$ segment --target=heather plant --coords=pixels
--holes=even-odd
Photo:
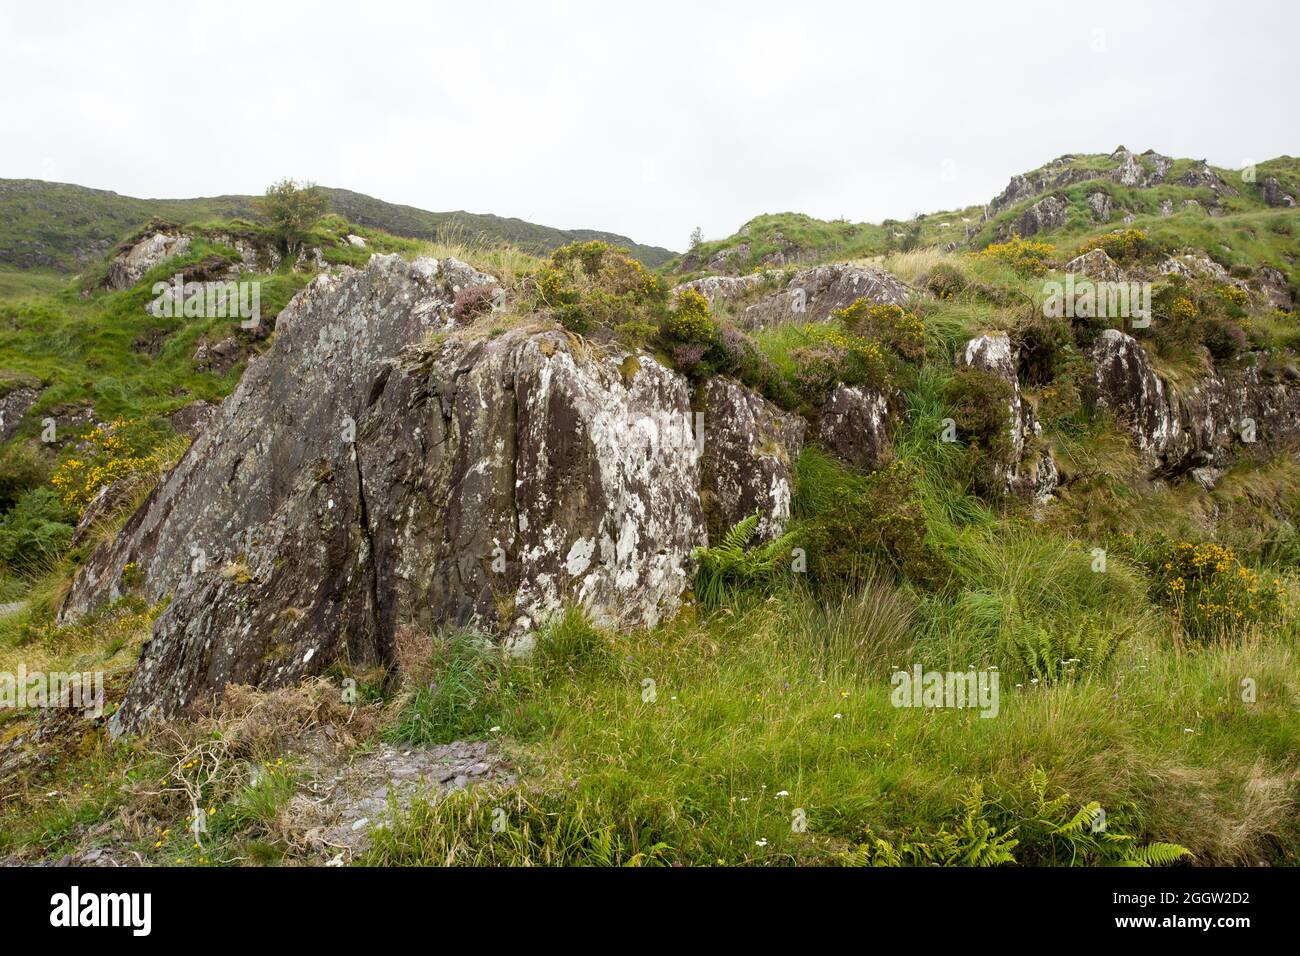
[[[966,446],[972,484],[980,494],[996,494],[1000,484],[998,476],[1002,466],[1010,461],[1013,451],[1011,428],[1008,421],[1009,410],[1013,397],[1011,386],[999,376],[981,369],[967,368],[956,370],[945,389],[945,398],[950,415],[957,428],[956,438]]]
[[[854,472],[815,448],[805,449],[796,466],[796,487],[793,507],[799,541],[808,554],[808,572],[812,585],[825,592],[855,587],[881,572],[929,584],[941,582],[946,576],[943,560],[930,539],[919,487],[920,476],[915,467],[898,459],[868,474]]]

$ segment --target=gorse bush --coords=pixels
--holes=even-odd
[[[983,257],[1010,265],[1017,273],[1026,276],[1041,276],[1046,272],[1056,253],[1055,246],[1045,242],[1023,239],[1016,233],[1010,240],[1000,243],[993,243],[977,254]]]
[[[1081,245],[1076,252],[1077,256],[1100,248],[1112,259],[1118,262],[1129,262],[1151,257],[1161,250],[1152,242],[1145,231],[1138,229],[1123,229],[1090,239]]]
[[[961,269],[950,263],[942,262],[937,264],[921,277],[920,284],[935,297],[941,300],[951,299],[968,289],[969,283]]]
[[[612,330],[615,326],[636,319],[659,321],[667,311],[667,290],[659,278],[647,272],[641,263],[627,255],[625,250],[594,240],[561,247],[553,253],[550,263],[535,279],[535,305],[549,312],[565,328],[575,333],[586,334],[599,330]]]
[[[795,366],[792,376],[792,386],[809,411],[819,409],[826,396],[838,384],[868,387],[877,390],[884,390],[890,382],[890,373],[881,348],[876,342],[862,336],[829,325],[811,325],[802,331],[805,344],[790,353]]]
[[[106,426],[95,426],[80,437],[79,449],[61,462],[51,478],[51,484],[60,495],[64,506],[75,516],[79,516],[102,489],[120,480],[157,474],[168,465],[167,452],[159,448],[157,434],[144,422],[118,419]]]
[[[693,289],[684,289],[678,295],[676,304],[670,313],[665,323],[665,333],[671,341],[687,344],[710,345],[714,340],[717,333],[710,316],[710,309],[708,300],[704,295]]]
[[[1251,624],[1272,620],[1282,611],[1284,592],[1280,578],[1263,576],[1240,562],[1232,548],[1213,543],[1200,544],[1181,542],[1172,548],[1159,567],[1161,598],[1174,607],[1188,633],[1199,638],[1221,635]]]
[[[924,325],[916,315],[892,304],[875,304],[865,299],[859,299],[847,307],[833,312],[832,317],[843,325],[848,332],[857,337],[875,341],[896,353],[901,358],[908,361],[920,361],[925,357],[926,337]]]

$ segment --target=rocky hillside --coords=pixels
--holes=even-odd
[[[1137,225],[1163,237],[1194,233],[1203,247],[1233,260],[1259,259],[1259,249],[1233,251],[1232,239],[1249,230],[1254,215],[1273,209],[1293,209],[1300,198],[1300,160],[1285,156],[1242,170],[1215,169],[1202,160],[1176,159],[1148,150],[1138,154],[1120,145],[1112,154],[1073,154],[1059,157],[1039,168],[1013,177],[1004,191],[982,206],[922,215],[906,222],[888,221],[879,225],[843,221],[827,222],[796,214],[768,215],[753,219],[730,238],[705,243],[669,264],[676,273],[744,274],[760,268],[777,268],[874,255],[935,245],[953,249],[977,249],[1017,234],[1023,237],[1076,240],[1106,226]],[[1205,218],[1227,219],[1216,224],[1199,222]]]
[[[1300,693],[1300,333],[1295,314],[1300,233],[1292,160],[1260,165],[1255,182],[1197,163],[1120,150],[1111,156],[1064,157],[1013,181],[987,208],[871,227],[771,216],[656,273],[599,239],[566,244],[545,255],[417,242],[367,226],[358,212],[326,217],[292,256],[245,221],[140,223],[72,288],[0,306],[1,554],[12,611],[0,619],[0,660],[90,660],[110,674],[105,712],[78,753],[148,763],[141,751],[195,732],[199,749],[234,747],[266,713],[289,764],[274,821],[251,824],[244,784],[214,776],[191,782],[211,807],[230,805],[220,843],[142,846],[149,859],[242,858],[270,839],[284,859],[320,860],[320,833],[364,829],[368,818],[295,823],[288,810],[351,753],[400,742],[381,759],[417,766],[460,795],[427,804],[404,795],[399,814],[346,853],[375,862],[955,862],[985,852],[989,862],[1295,862],[1300,782],[1294,703]],[[914,668],[999,675],[997,714],[914,711],[891,700],[891,675]],[[263,321],[248,328],[234,316],[152,314],[153,284],[180,273],[186,282],[263,282]],[[71,731],[53,718],[24,718],[0,727],[0,765],[34,800],[65,772],[51,749]],[[91,814],[118,851],[141,840],[108,822],[110,808],[167,829],[199,802],[159,806],[126,787]],[[493,843],[488,821],[496,786],[508,786],[527,836]],[[1093,800],[1111,815],[1117,840],[1062,836]],[[41,855],[44,823],[23,818],[2,850]],[[558,823],[597,827],[599,838],[569,841]],[[790,825],[790,810],[812,808],[810,835]],[[149,743],[121,755],[104,741],[126,737]],[[221,767],[248,754],[221,749]]]
[[[253,218],[253,197],[240,195],[174,200],[140,199],[75,185],[39,181],[0,179],[0,265],[74,272],[101,258],[143,223],[156,218],[177,223],[204,223]],[[423,240],[450,239],[467,242],[506,243],[540,255],[573,241],[596,239],[627,247],[648,266],[657,267],[673,255],[668,250],[638,244],[625,237],[591,230],[562,230],[510,218],[463,212],[432,212],[387,202],[347,190],[325,188],[333,212],[357,224],[401,237]]]

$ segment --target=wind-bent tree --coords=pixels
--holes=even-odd
[[[312,183],[300,183],[287,178],[268,187],[264,197],[254,200],[258,213],[281,242],[289,255],[296,255],[310,229],[324,216],[328,209],[328,200],[318,186]]]

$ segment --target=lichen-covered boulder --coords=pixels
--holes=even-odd
[[[1015,234],[1025,238],[1040,232],[1061,227],[1067,222],[1070,207],[1067,199],[1059,195],[1049,195],[1035,203],[1010,222],[1003,224],[999,231],[1000,237],[1006,239]]]
[[[1256,271],[1254,286],[1270,306],[1276,309],[1289,312],[1295,308],[1295,301],[1293,291],[1286,277],[1279,269],[1268,266],[1263,266]]]
[[[839,384],[827,397],[822,407],[818,427],[818,436],[821,443],[829,452],[854,467],[867,470],[875,469],[888,461],[890,452],[891,396],[875,389]]]
[[[1031,404],[1023,395],[1018,378],[1018,355],[1006,333],[989,333],[970,340],[956,358],[958,366],[972,368],[997,376],[1007,383],[1011,390],[1006,412],[1010,439],[1009,450],[1005,460],[996,463],[997,474],[1008,493],[1030,495],[1040,503],[1051,497],[1058,484],[1059,473],[1049,448],[1035,448],[1042,430]]]
[[[1132,433],[1135,446],[1151,472],[1161,475],[1179,475],[1202,467],[1224,464],[1234,456],[1241,445],[1290,441],[1300,434],[1300,391],[1287,381],[1270,379],[1255,355],[1246,355],[1229,367],[1217,370],[1173,394],[1155,371],[1144,348],[1132,336],[1110,328],[1100,335],[1091,352],[1099,404],[1113,410]]]
[[[61,612],[66,620],[134,588],[152,602],[169,596],[112,729],[127,732],[218,694],[230,683],[278,687],[319,672],[345,652],[352,662],[388,662],[399,627],[481,624],[522,635],[565,606],[580,605],[602,624],[648,628],[676,609],[690,581],[693,550],[707,542],[699,495],[700,469],[688,382],[650,357],[596,351],[562,332],[520,327],[497,337],[459,335],[436,344],[428,333],[448,330],[455,290],[465,281],[494,281],[455,262],[375,256],[365,269],[318,277],[279,314],[272,349],[254,360],[234,393],[114,541],[100,548],[79,573]]]
[[[493,621],[522,635],[567,604],[582,605],[599,624],[647,628],[675,609],[689,583],[692,550],[706,543],[699,500],[699,455],[687,381],[645,355],[631,361],[594,355],[562,333],[517,329],[496,338],[449,343],[437,352],[409,352],[377,386],[358,436],[359,466],[375,555],[378,614],[385,633],[408,620],[434,624]]]
[[[772,294],[751,305],[736,316],[737,322],[744,328],[769,327],[791,322],[798,323],[820,322],[829,318],[834,311],[845,308],[862,298],[877,304],[906,305],[912,293],[911,288],[892,274],[883,270],[842,264],[832,264],[801,271],[794,276],[783,290]]]
[[[1074,258],[1066,264],[1063,271],[1085,276],[1091,279],[1099,281],[1121,281],[1124,277],[1121,269],[1109,256],[1103,249],[1095,249]]]
[[[149,270],[169,259],[185,254],[193,243],[190,236],[155,232],[119,252],[109,261],[105,287],[111,290],[122,290],[130,287],[140,280]]]
[[[1297,204],[1294,196],[1287,192],[1285,188],[1275,177],[1270,176],[1264,178],[1259,185],[1259,190],[1261,197],[1269,207],[1293,207]]]
[[[1107,223],[1111,220],[1113,208],[1113,200],[1109,193],[1098,191],[1087,196],[1087,203],[1091,211],[1094,222]]]
[[[0,443],[7,441],[15,433],[24,417],[40,397],[40,382],[21,377],[10,377],[8,381],[0,384],[0,389],[5,389],[0,396]]]
[[[1117,329],[1107,329],[1102,332],[1092,347],[1091,354],[1100,406],[1111,409],[1131,430],[1136,448],[1151,465],[1156,465],[1174,441],[1180,425],[1172,413],[1163,382],[1155,372],[1145,351],[1133,337]]]
[[[758,513],[757,537],[768,541],[783,533],[790,517],[794,481],[792,468],[803,446],[806,423],[799,416],[787,413],[733,380],[714,376],[703,388],[703,453],[700,497],[710,537],[717,538],[746,517]]]
[[[674,299],[683,290],[689,289],[699,292],[708,300],[710,307],[715,309],[720,306],[737,301],[753,293],[769,279],[766,274],[754,273],[744,276],[707,276],[676,286],[673,290]]]

